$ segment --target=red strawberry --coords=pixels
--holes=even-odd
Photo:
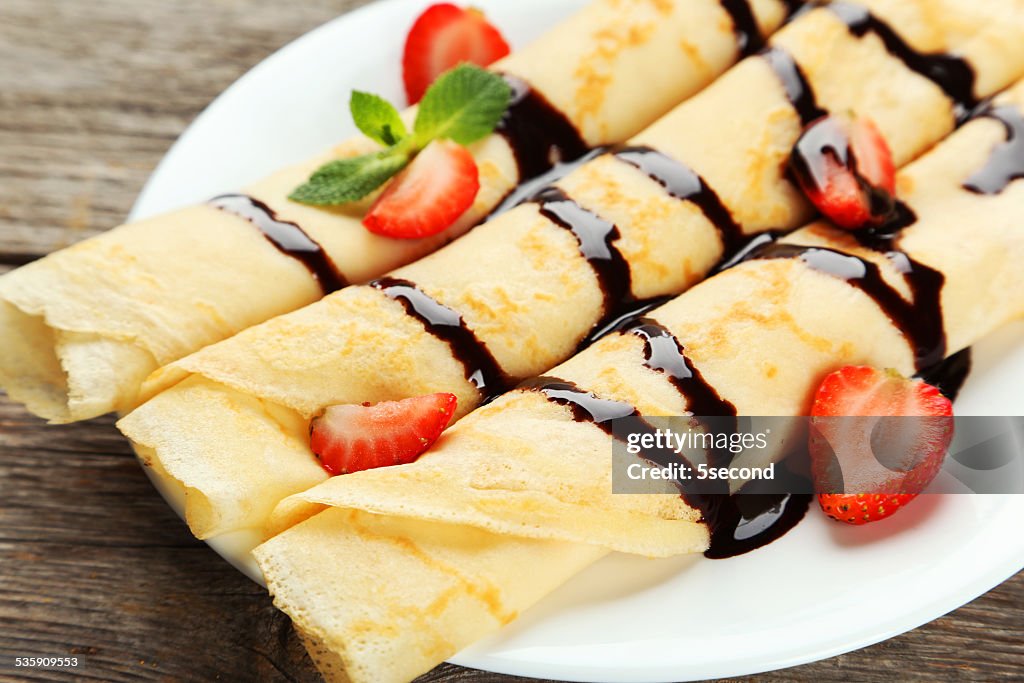
[[[409,104],[414,104],[420,100],[427,89],[440,74],[464,61],[485,67],[510,53],[509,46],[499,31],[487,21],[482,12],[473,8],[463,9],[449,3],[431,5],[416,21],[407,36],[403,58],[403,76]]]
[[[432,142],[394,179],[371,207],[363,221],[364,226],[373,233],[394,238],[420,238],[437,234],[452,225],[472,204],[479,189],[478,169],[472,155],[463,147],[449,140],[438,139]]]
[[[851,119],[832,115],[818,119],[807,127],[795,145],[790,159],[791,167],[801,189],[818,210],[840,227],[853,230],[880,225],[894,213],[895,168],[889,146],[873,122],[866,118]]]
[[[322,415],[313,419],[310,429],[310,446],[324,468],[332,475],[344,474],[374,468],[408,463],[414,461],[435,442],[449,423],[457,405],[457,397],[449,393],[436,393],[402,400],[359,405],[345,404],[328,407]]]
[[[887,516],[921,492],[937,476],[953,436],[952,404],[938,389],[918,379],[908,379],[891,370],[885,371],[863,366],[847,366],[828,375],[821,384],[815,396],[811,412],[810,449],[812,475],[821,506],[830,516],[857,525]]]
[[[917,494],[819,494],[818,499],[822,510],[833,519],[853,525],[860,525],[885,518],[893,514],[901,507],[914,498]]]

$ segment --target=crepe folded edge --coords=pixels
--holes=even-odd
[[[706,551],[711,538],[698,510],[687,503],[672,484],[666,482],[662,491],[639,494],[613,493],[613,450],[605,432],[591,424],[576,422],[569,408],[549,402],[543,394],[530,390],[516,390],[473,412],[448,429],[430,451],[413,463],[352,473],[325,481],[281,500],[270,517],[267,532],[277,534],[328,507],[360,510],[373,514],[476,527],[495,534],[596,545],[611,550],[651,557],[662,557]]]
[[[92,418],[113,410],[122,411],[133,406],[140,384],[158,366],[153,355],[131,341],[105,337],[98,334],[60,329],[49,324],[43,312],[18,305],[16,298],[6,296],[0,289],[0,384],[13,400],[23,403],[30,412],[57,425]]]
[[[249,530],[264,538],[266,521],[279,500],[323,482],[328,476],[310,451],[307,439],[308,422],[293,411],[193,375],[174,387],[174,391],[161,393],[120,420],[117,426],[130,440],[141,462],[169,488],[184,492],[184,516],[194,535],[205,540],[229,532]],[[188,427],[170,432],[163,427],[170,420]],[[244,467],[253,458],[271,464],[267,467]]]
[[[358,510],[327,509],[261,545],[254,552],[277,607],[289,615],[323,677],[330,682],[371,683],[400,683],[414,679],[467,646],[516,619],[519,614],[608,552],[597,546],[498,535],[472,527],[366,513]]]

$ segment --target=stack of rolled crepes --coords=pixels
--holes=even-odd
[[[966,0],[947,0],[940,11],[913,10],[905,3],[875,0],[870,14],[860,6],[838,3],[802,14],[773,37],[768,52],[747,59],[623,147],[589,161],[526,203],[500,215],[440,251],[367,286],[350,287],[294,313],[274,319],[159,370],[147,382],[146,392],[156,396],[118,423],[148,465],[186,493],[186,515],[193,532],[204,538],[242,529],[263,531],[277,502],[328,479],[309,449],[308,420],[327,405],[396,399],[444,390],[458,395],[460,417],[489,396],[568,358],[597,323],[627,300],[677,294],[706,276],[727,249],[758,231],[796,228],[810,218],[810,207],[786,177],[786,160],[805,123],[827,111],[851,111],[872,118],[888,139],[898,165],[912,159],[954,129],[959,111],[1024,74],[1024,17],[1013,0],[979,4]],[[642,511],[631,544],[658,537],[660,522]],[[700,532],[685,542],[673,523],[663,529],[685,549],[696,547]],[[972,69],[976,80],[965,91],[960,80]],[[656,498],[642,495],[635,505],[655,505]],[[679,505],[660,501],[676,514]]]
[[[471,147],[480,171],[481,189],[472,208],[454,225],[434,238],[396,241],[369,233],[359,222],[371,199],[335,208],[310,207],[289,201],[286,196],[324,161],[372,151],[376,145],[363,137],[351,140],[317,158],[278,173],[235,195],[121,227],[0,277],[0,387],[37,414],[57,423],[85,419],[115,410],[124,412],[138,404],[140,383],[156,368],[276,315],[295,310],[348,283],[362,282],[429,253],[462,233],[489,213],[518,182],[547,169],[558,157],[575,158],[591,147],[623,141],[711,81],[784,19],[787,5],[781,0],[760,0],[720,3],[716,0],[598,0],[529,46],[492,67],[510,77],[516,99],[497,133]]]
[[[620,406],[616,414],[676,415],[706,407],[708,391],[743,415],[804,415],[824,375],[847,364],[866,364],[912,374],[923,365],[962,349],[998,326],[1024,313],[1024,83],[1020,83],[897,177],[906,228],[860,240],[822,223],[806,226],[650,313],[643,327],[610,335],[552,371],[546,381],[512,391],[463,419],[417,463],[337,477],[284,503],[277,512],[284,523],[329,507],[257,547],[256,556],[277,604],[292,617],[327,680],[408,681],[460,648],[505,624],[544,594],[611,549],[659,556],[706,549],[716,533],[682,497],[647,495],[661,502],[640,506],[632,496],[611,495],[611,436],[578,406]],[[688,379],[651,363],[651,336],[666,335],[692,372]],[[565,398],[568,383],[574,384],[578,403]]]

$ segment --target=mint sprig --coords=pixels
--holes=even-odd
[[[512,95],[510,87],[500,76],[470,64],[461,64],[440,76],[426,92],[420,103],[411,135],[395,107],[379,96],[354,90],[350,102],[350,109],[355,123],[361,132],[382,145],[384,149],[365,155],[328,162],[316,170],[306,182],[293,190],[288,199],[305,204],[324,206],[344,204],[364,198],[397,174],[424,148],[433,140],[442,138],[466,145],[485,137],[492,132],[509,106]]]

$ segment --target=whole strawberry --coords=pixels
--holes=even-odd
[[[509,54],[510,48],[499,30],[489,23],[483,13],[475,8],[462,8],[450,3],[440,3],[431,6],[421,14],[410,30],[405,43],[403,58],[403,76],[407,97],[410,104],[418,103],[427,89],[439,75],[461,63],[469,63],[484,67]]]
[[[853,524],[861,524],[890,516],[926,488],[939,472],[953,435],[952,404],[938,389],[919,379],[908,379],[898,373],[865,366],[846,366],[828,375],[820,385],[813,402],[809,445],[812,476],[822,509],[834,519]]]

